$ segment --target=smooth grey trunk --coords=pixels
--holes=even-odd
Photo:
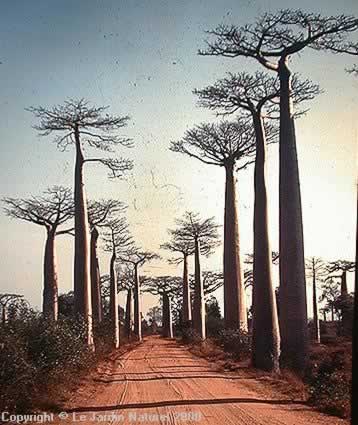
[[[225,328],[240,329],[247,331],[247,323],[246,300],[245,291],[243,282],[241,261],[240,254],[239,231],[236,192],[236,183],[234,173],[234,162],[225,165],[226,175],[225,196],[224,231],[224,310]]]
[[[318,312],[318,311],[317,291],[315,266],[313,264],[313,317],[313,338],[316,343],[320,343],[320,326]]]
[[[120,333],[119,332],[119,319],[118,306],[117,283],[115,269],[116,255],[114,251],[111,256],[110,265],[110,313],[112,332],[112,340],[114,348],[118,348],[120,343],[119,338]]]
[[[308,351],[307,308],[304,251],[302,213],[299,173],[296,146],[294,119],[292,115],[291,84],[291,73],[287,66],[287,58],[281,58],[279,65],[280,91],[280,124],[279,147],[279,244],[280,260],[279,264],[280,274],[280,304],[281,358],[282,364],[301,374],[305,371]]]
[[[90,261],[91,271],[90,269],[91,277],[91,289],[92,305],[93,319],[95,323],[100,323],[103,319],[103,309],[101,293],[99,263],[97,253],[97,243],[99,235],[98,231],[96,227],[94,227],[91,232],[90,249],[91,247]]]
[[[201,269],[200,260],[200,242],[197,236],[195,239],[195,282],[193,314],[193,327],[194,329],[202,340],[206,339],[205,318],[205,306],[203,286]]]
[[[83,172],[84,159],[81,147],[78,127],[75,127],[75,134],[76,154],[74,184],[75,224],[75,238],[74,261],[74,301],[75,313],[83,318],[87,324],[86,342],[88,346],[94,348],[92,321],[92,308],[90,274],[90,264],[89,229],[86,194],[85,195]]]
[[[163,336],[170,338],[173,338],[173,324],[172,320],[171,303],[170,296],[169,298],[168,294],[164,293],[163,296],[162,303],[163,301]]]
[[[182,316],[182,320],[185,324],[186,323],[192,320],[191,307],[191,299],[189,282],[188,271],[188,255],[184,253],[183,264],[183,297]]]
[[[131,288],[127,290],[126,308],[125,325],[125,331],[128,338],[130,337],[132,329],[132,290]]]
[[[275,293],[272,281],[271,248],[269,234],[268,205],[266,181],[266,144],[263,121],[259,112],[254,118],[254,124],[256,139],[256,152],[254,178],[255,199],[254,202],[254,250],[253,273],[253,321],[252,360],[254,367],[269,371],[279,371],[280,344],[280,336]]]
[[[136,336],[138,341],[142,341],[142,333],[141,312],[141,302],[140,285],[138,271],[138,266],[136,263],[135,268],[135,283],[134,292],[135,290],[134,299],[134,333]]]
[[[47,237],[45,246],[44,261],[44,278],[43,301],[43,305],[42,309],[43,313],[48,319],[56,321],[58,317],[58,285],[57,264],[56,255],[55,238],[56,230],[48,227],[47,232]]]

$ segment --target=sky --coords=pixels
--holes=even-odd
[[[48,187],[59,184],[71,187],[73,179],[74,151],[59,152],[50,137],[39,137],[32,127],[37,121],[24,109],[32,105],[52,106],[70,98],[85,98],[95,105],[109,105],[112,114],[130,115],[131,119],[123,134],[134,139],[134,149],[118,148],[118,155],[134,159],[134,167],[124,180],[107,180],[107,170],[93,164],[86,164],[85,177],[87,196],[92,199],[109,198],[120,199],[128,205],[128,221],[138,246],[161,253],[163,259],[144,266],[141,273],[150,275],[181,274],[181,268],[167,265],[168,254],[158,247],[168,239],[167,231],[186,210],[198,211],[204,217],[214,216],[219,224],[223,224],[224,188],[224,172],[220,167],[210,166],[169,151],[170,141],[180,139],[186,130],[196,124],[215,120],[215,114],[197,106],[192,90],[213,83],[227,72],[256,71],[257,65],[249,60],[197,56],[198,49],[204,47],[205,31],[223,23],[242,25],[250,22],[260,13],[286,7],[295,7],[298,2],[291,0],[223,0],[183,1],[165,0],[120,1],[116,0],[15,1],[0,4],[0,196],[26,197],[39,194]],[[353,260],[355,241],[355,190],[357,166],[358,79],[346,73],[345,69],[353,64],[352,58],[305,50],[291,61],[292,69],[319,84],[324,92],[308,105],[310,111],[297,122],[297,137],[302,196],[306,256],[319,256],[327,260],[344,259]],[[22,293],[36,307],[41,306],[43,253],[45,234],[44,229],[29,223],[11,220],[0,212],[0,268],[0,292]],[[238,194],[242,254],[252,253],[253,189],[253,169],[238,172]],[[268,162],[268,183],[270,194],[270,230],[273,250],[278,248],[278,146],[270,146]],[[73,242],[70,236],[61,236],[58,241],[59,284],[61,293],[72,290]],[[349,14],[358,15],[358,3],[354,0],[319,0],[315,1],[301,0],[301,9],[326,15]],[[222,270],[222,248],[203,262],[203,270]],[[108,255],[100,251],[101,272],[106,274],[109,264]],[[144,309],[158,303],[153,297],[144,296]]]

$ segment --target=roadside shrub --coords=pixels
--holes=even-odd
[[[220,332],[222,332],[224,328],[224,319],[220,317],[211,316],[207,316],[206,319],[206,325],[207,335],[210,337],[218,337]]]
[[[182,329],[182,339],[183,343],[188,344],[194,344],[202,342],[200,335],[191,327],[186,327]]]
[[[320,363],[310,371],[309,382],[309,402],[317,407],[321,411],[344,418],[349,417],[350,411],[350,375],[348,371],[347,359],[344,351],[337,351],[333,353],[326,353]]]
[[[22,412],[32,409],[35,400],[42,394],[46,394],[48,386],[63,382],[79,372],[91,366],[95,359],[94,353],[87,348],[84,342],[85,326],[83,322],[67,318],[61,318],[56,322],[52,322],[31,310],[17,318],[10,320],[5,324],[0,326],[0,410],[8,409],[13,412]]]
[[[235,359],[240,360],[246,359],[250,356],[251,352],[251,335],[247,332],[243,330],[233,329],[223,330],[219,332],[218,341],[219,345],[227,352],[231,353]]]

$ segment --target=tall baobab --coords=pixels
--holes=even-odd
[[[132,246],[132,240],[128,230],[128,225],[124,217],[113,217],[105,222],[105,231],[103,237],[105,244],[105,250],[111,253],[110,264],[110,314],[112,329],[113,344],[114,348],[118,348],[120,341],[119,342],[120,334],[119,323],[118,300],[118,289],[116,267],[116,262],[118,259],[119,255],[130,249]]]
[[[200,259],[201,255],[201,245],[203,244],[206,248],[206,255],[209,255],[215,247],[219,245],[218,225],[214,222],[214,218],[202,219],[199,215],[192,212],[186,212],[183,218],[176,220],[177,228],[173,232],[173,236],[179,240],[186,241],[194,241],[195,273],[195,286],[194,293],[193,316],[193,327],[201,339],[206,339],[205,320],[205,313],[204,294]]]
[[[242,268],[240,254],[239,228],[237,206],[237,195],[235,173],[235,167],[239,170],[244,169],[253,162],[252,156],[255,151],[254,131],[245,118],[240,118],[233,122],[222,121],[218,124],[201,124],[187,131],[180,141],[172,142],[170,149],[175,152],[182,153],[199,160],[204,163],[223,167],[226,174],[225,195],[224,230],[224,315],[226,328],[247,328],[246,309],[244,301],[244,290],[242,276]]]
[[[307,277],[312,278],[312,294],[313,316],[313,340],[318,343],[320,343],[320,327],[318,311],[317,286],[317,282],[322,280],[326,275],[326,266],[322,259],[317,257],[311,257],[306,260]]]
[[[57,263],[55,239],[57,235],[73,232],[73,228],[60,228],[64,223],[73,218],[74,213],[73,200],[73,196],[71,190],[60,186],[55,186],[46,190],[42,196],[25,199],[17,198],[3,198],[4,208],[5,213],[10,217],[19,219],[39,225],[46,229],[46,239],[43,266],[44,283],[42,309],[44,315],[53,320],[57,320],[58,312],[58,286]]]
[[[194,245],[193,241],[189,240],[190,241],[181,240],[175,237],[175,233],[171,230],[168,231],[171,236],[171,240],[160,247],[171,252],[180,254],[182,256],[178,258],[169,259],[170,263],[177,264],[183,261],[183,284],[182,282],[183,290],[182,313],[182,321],[186,324],[192,320],[191,305],[191,299],[189,283],[188,257],[194,254]]]
[[[254,59],[266,69],[277,73],[280,84],[279,185],[279,195],[280,215],[279,219],[280,237],[280,288],[281,344],[282,350],[281,361],[299,372],[304,370],[307,358],[307,310],[303,230],[300,185],[293,109],[292,104],[292,74],[289,64],[290,57],[306,48],[329,51],[336,53],[358,54],[358,44],[350,41],[349,37],[352,32],[358,29],[358,19],[351,16],[324,17],[319,14],[307,13],[300,10],[283,9],[275,13],[265,13],[253,23],[241,27],[221,25],[208,33],[215,39],[207,43],[207,48],[198,53],[202,55],[222,56],[232,58],[242,57]]]
[[[158,295],[162,297],[162,318],[163,336],[171,338],[173,337],[172,303],[172,298],[174,294],[181,292],[182,281],[181,278],[173,276],[162,276],[158,277],[145,279],[143,283],[144,291],[150,293],[154,295]]]
[[[252,281],[253,279],[253,335],[252,360],[255,367],[267,370],[279,370],[280,342],[280,336],[275,293],[272,281],[272,273],[268,210],[268,195],[266,179],[266,145],[277,140],[277,129],[275,125],[269,124],[270,120],[278,117],[279,111],[279,81],[263,72],[257,72],[252,75],[245,72],[237,74],[229,74],[226,78],[218,80],[214,84],[193,92],[199,96],[199,105],[214,110],[219,111],[218,114],[231,114],[237,112],[250,116],[255,133],[256,148],[255,157],[254,184],[254,248]],[[312,99],[319,91],[318,87],[307,80],[303,82],[294,76],[292,97],[295,104]]]
[[[91,288],[92,309],[93,319],[95,323],[100,323],[103,318],[103,309],[100,284],[100,274],[97,250],[97,244],[99,236],[98,228],[106,226],[106,221],[111,219],[112,216],[124,210],[124,206],[120,201],[109,199],[107,200],[89,201],[88,206],[88,217],[90,228],[90,266]]]
[[[122,255],[119,258],[122,262],[131,264],[134,269],[134,333],[139,341],[143,340],[142,339],[141,308],[141,294],[139,272],[139,268],[147,262],[161,258],[156,254],[148,251],[144,251],[136,247],[133,247],[129,249]]]
[[[85,99],[65,101],[63,105],[58,105],[51,108],[37,107],[32,107],[28,109],[39,120],[39,124],[34,126],[41,136],[48,136],[53,133],[59,134],[54,138],[59,149],[64,150],[70,145],[75,145],[74,192],[75,214],[75,239],[74,262],[74,281],[75,313],[83,317],[87,324],[87,334],[86,338],[88,346],[93,346],[90,268],[89,228],[87,210],[87,203],[84,185],[84,163],[100,163],[110,169],[110,178],[122,176],[124,172],[132,168],[132,162],[122,158],[97,157],[85,158],[83,150],[84,145],[103,151],[110,152],[116,145],[131,147],[130,140],[117,135],[116,131],[122,129],[127,123],[129,118],[125,116],[112,116],[106,112],[107,107],[93,107]]]

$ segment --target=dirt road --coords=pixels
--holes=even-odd
[[[218,371],[213,364],[192,355],[186,347],[181,346],[174,341],[151,336],[133,350],[101,366],[88,384],[81,388],[67,408],[67,416],[63,413],[63,420],[57,423],[106,424],[161,424],[240,425],[299,425],[303,424],[320,425],[346,424],[349,422],[315,412],[305,405],[288,400],[281,396],[269,397],[263,383],[255,379],[232,373]]]

